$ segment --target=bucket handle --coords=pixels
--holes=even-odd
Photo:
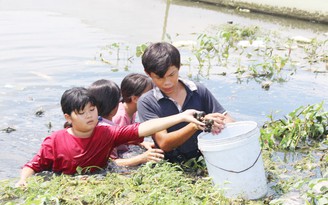
[[[221,167],[219,167],[210,162],[204,157],[205,161],[212,165],[213,166],[219,169],[227,172],[236,173],[238,174],[239,173],[245,172],[246,171],[253,167],[257,162],[260,156],[261,156],[262,150],[263,149],[261,149],[256,159],[253,164],[249,167],[245,169],[238,171],[231,170],[225,169]]]

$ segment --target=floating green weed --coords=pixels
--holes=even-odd
[[[326,69],[321,68],[316,66],[326,66],[322,63],[327,63],[328,59],[327,40],[320,40],[316,38],[309,39],[306,43],[302,43],[295,38],[285,38],[280,36],[278,32],[266,31],[256,26],[243,26],[235,24],[221,25],[206,33],[193,34],[195,40],[187,46],[178,47],[183,55],[182,58],[182,66],[187,65],[189,69],[187,75],[189,78],[193,78],[197,80],[201,78],[209,78],[213,75],[221,75],[223,76],[234,75],[239,83],[245,81],[254,80],[261,84],[264,82],[276,82],[281,83],[285,82],[301,68],[312,71],[316,73],[327,73]],[[147,47],[150,43],[143,43],[136,46],[134,51],[130,51],[130,46],[124,43],[115,42],[105,46],[100,50],[99,57],[102,62],[108,64],[113,72],[123,69],[128,71],[135,59],[140,58]],[[166,40],[175,45],[174,39],[170,35],[166,33]],[[183,38],[183,36],[177,34],[174,38]],[[270,86],[264,88],[268,90]]]
[[[102,174],[69,176],[65,175],[37,175],[29,178],[27,187],[14,188],[16,179],[4,180],[0,181],[0,204],[10,205],[15,204],[131,204],[241,204],[286,204],[290,199],[289,195],[296,193],[297,200],[302,204],[326,204],[328,198],[327,194],[328,160],[327,148],[328,144],[327,133],[327,112],[323,111],[323,102],[314,105],[302,106],[288,114],[284,120],[274,120],[270,115],[270,121],[261,130],[265,148],[271,143],[271,149],[264,149],[262,153],[269,188],[274,194],[269,194],[266,198],[257,200],[245,200],[239,199],[233,200],[225,198],[222,191],[213,185],[212,180],[208,175],[203,158],[191,160],[181,166],[163,161],[159,163],[148,163],[133,171],[128,174],[109,173],[103,172]],[[292,137],[286,133],[299,133],[306,134],[298,140],[289,140],[294,143],[280,145],[281,142],[288,143],[281,138]],[[293,152],[288,151],[279,152],[282,148],[296,150]],[[280,133],[277,138],[274,134]],[[291,136],[300,136],[295,134]],[[316,143],[310,142],[314,140]],[[279,149],[274,151],[272,149]]]
[[[326,48],[327,48],[328,40],[319,40],[315,38],[313,38],[310,43],[303,46],[306,56],[305,58],[309,63],[311,65],[320,61],[327,61],[328,51]]]
[[[40,176],[34,176],[28,179],[28,187],[13,188],[12,184],[15,183],[11,180],[6,180],[1,182],[0,192],[3,193],[0,197],[0,204],[214,204],[227,203],[230,201],[225,198],[220,190],[212,185],[211,178],[206,177],[202,178],[194,178],[185,173],[180,166],[163,161],[156,164],[152,163],[148,163],[141,167],[136,171],[127,176],[115,173],[107,173],[105,176],[101,175],[80,175],[75,177],[64,175],[52,175],[47,178]]]
[[[310,200],[309,199],[309,204],[316,204],[321,205],[328,204],[328,178],[316,178],[318,179],[314,179],[309,182],[309,187],[310,189],[306,192],[307,196]]]
[[[114,71],[118,71],[123,66],[124,70],[128,70],[130,65],[133,60],[134,56],[135,55],[130,53],[130,46],[123,43],[122,43],[115,42],[105,46],[101,49],[99,53],[99,57],[102,62],[107,64],[111,66],[111,70]]]
[[[96,169],[101,170],[99,171],[103,170],[101,167],[97,166],[92,166],[84,167],[84,168],[79,166],[76,168],[76,172],[79,174],[87,174],[92,173],[90,172]]]
[[[136,55],[137,57],[141,57],[143,54],[145,50],[148,46],[148,44],[141,44],[140,46],[139,44],[136,48]]]
[[[270,121],[265,123],[261,131],[264,164],[268,180],[270,187],[275,193],[270,203],[272,205],[280,205],[292,203],[303,204],[325,204],[327,199],[327,178],[328,174],[327,170],[328,164],[327,148],[328,142],[327,133],[328,114],[323,110],[324,101],[317,104],[299,107],[290,113],[283,119],[274,120],[272,115],[269,116]]]
[[[302,106],[296,109],[292,112],[285,116],[285,119],[274,120],[272,115],[269,115],[270,121],[266,122],[261,130],[261,134],[264,144],[262,145],[266,148],[277,148],[289,150],[294,150],[298,147],[299,148],[306,143],[310,143],[314,140],[322,140],[326,138],[328,133],[327,127],[328,121],[328,112],[323,110],[323,106],[324,102],[320,102],[322,103],[306,106]]]

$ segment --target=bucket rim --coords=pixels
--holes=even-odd
[[[252,125],[252,129],[244,133],[239,134],[234,136],[230,138],[220,138],[208,139],[204,139],[204,136],[211,134],[212,133],[205,133],[205,132],[198,135],[198,145],[199,145],[204,148],[205,147],[211,147],[222,146],[230,144],[234,144],[237,142],[245,140],[254,136],[256,136],[255,133],[259,133],[258,125],[259,124],[254,121],[240,121],[236,122],[228,123],[225,125],[225,128],[237,126],[241,124],[245,125],[246,124]],[[216,135],[219,136],[220,134]]]

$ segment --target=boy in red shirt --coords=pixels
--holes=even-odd
[[[98,122],[98,113],[95,98],[91,96],[85,88],[79,87],[75,87],[64,92],[61,99],[61,106],[66,120],[71,126],[65,129],[53,133],[49,136],[45,138],[38,153],[34,157],[31,161],[25,164],[22,170],[20,179],[17,183],[16,186],[26,185],[26,179],[36,173],[43,171],[52,171],[56,173],[71,174],[76,173],[76,167],[86,168],[95,166],[102,168],[106,167],[108,158],[113,148],[119,145],[134,141],[134,142],[143,141],[142,137],[149,136],[157,132],[168,128],[180,122],[192,122],[204,130],[204,123],[196,120],[193,115],[197,110],[186,110],[185,112],[175,115],[126,126],[97,126]]]

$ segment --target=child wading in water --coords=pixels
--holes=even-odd
[[[145,72],[152,80],[154,84],[154,88],[150,91],[142,95],[138,100],[137,106],[139,119],[141,122],[162,117],[170,116],[191,108],[201,111],[205,113],[204,119],[210,120],[214,123],[211,130],[213,134],[217,134],[223,129],[226,123],[235,121],[214,96],[203,84],[180,78],[179,74],[181,63],[179,50],[171,44],[164,42],[152,43],[147,47],[142,56],[142,62]],[[169,128],[156,133],[152,137],[157,147],[162,149],[165,153],[165,158],[171,162],[184,163],[191,159],[200,157],[202,155],[198,147],[198,135],[202,132],[192,123],[187,123],[183,122],[175,125]]]
[[[95,81],[89,88],[90,94],[96,99],[97,103],[98,115],[100,116],[100,120],[99,125],[103,125],[110,126],[116,125],[121,126],[135,123],[136,101],[138,97],[146,90],[147,92],[151,87],[151,81],[145,75],[139,74],[130,74],[124,78],[121,84],[123,88],[121,91],[123,95],[123,101],[128,101],[128,103],[119,103],[121,96],[120,90],[116,83],[112,81],[103,79]],[[128,158],[121,158],[122,154],[130,150],[128,144],[121,145],[114,148],[110,156],[111,160],[112,158],[118,166],[136,166],[149,161],[153,161],[157,162],[164,158],[163,151],[159,149],[153,149],[154,143],[149,142],[145,145],[141,145],[149,149],[147,151],[141,154]],[[119,124],[116,124],[113,119],[113,115],[117,116],[117,109],[121,110],[118,119]],[[132,117],[125,112],[126,108],[131,115],[132,113]],[[128,120],[124,120],[124,119],[130,118]],[[134,112],[130,112],[131,109]]]
[[[151,120],[141,123],[136,123],[132,125],[124,126],[97,126],[98,122],[98,112],[95,98],[91,96],[86,88],[79,87],[75,87],[64,92],[61,99],[61,106],[65,118],[71,125],[71,127],[57,131],[45,138],[38,153],[34,156],[32,160],[25,164],[21,172],[20,180],[16,184],[17,186],[26,185],[27,178],[38,172],[47,171],[52,171],[56,173],[69,174],[75,174],[78,166],[84,169],[93,166],[104,168],[106,167],[109,155],[113,148],[121,144],[127,143],[131,141],[136,142],[141,142],[144,136],[148,136],[154,133],[167,128],[184,121],[194,123],[204,129],[204,124],[192,116],[197,110],[190,110],[168,117]],[[96,170],[90,169],[91,173]]]
[[[128,74],[122,81],[121,84],[122,102],[119,103],[119,106],[118,111],[113,118],[113,122],[118,125],[127,125],[135,123],[137,110],[137,102],[140,96],[144,93],[152,89],[153,85],[151,79],[147,76],[142,74],[136,73],[130,73],[132,74]]]

